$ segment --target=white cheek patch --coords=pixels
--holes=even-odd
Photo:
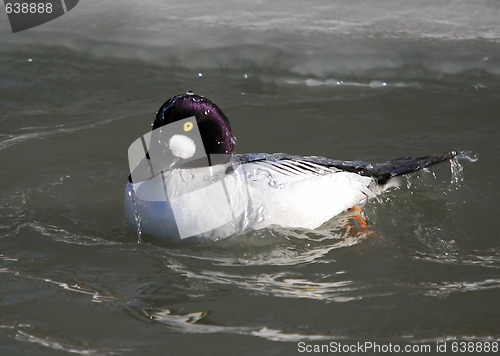
[[[171,137],[168,145],[174,156],[184,159],[190,158],[194,156],[196,151],[196,145],[194,141],[190,137],[183,135],[178,135],[178,134]]]

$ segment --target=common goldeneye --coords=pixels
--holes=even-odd
[[[151,132],[136,140],[129,148],[130,177],[125,190],[125,213],[128,224],[135,230],[165,241],[171,241],[208,239],[213,240],[240,233],[246,229],[260,229],[272,225],[293,228],[317,228],[335,216],[380,193],[393,178],[454,158],[455,152],[418,158],[402,158],[379,163],[333,160],[315,156],[301,157],[284,154],[233,154],[235,141],[228,119],[219,107],[204,97],[189,92],[172,97],[162,105],[156,115]]]

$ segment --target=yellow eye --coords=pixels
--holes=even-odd
[[[189,121],[185,123],[183,127],[185,129],[183,130],[187,132],[190,131],[193,127],[193,123]]]

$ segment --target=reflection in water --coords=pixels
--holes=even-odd
[[[500,288],[500,279],[489,279],[481,281],[463,281],[459,282],[445,281],[434,283],[424,282],[426,283],[419,283],[418,287],[424,295],[430,296],[441,297],[446,297],[451,294],[458,293],[474,292]]]
[[[335,302],[347,302],[361,299],[368,295],[373,295],[372,291],[363,292],[366,286],[347,277],[346,272],[337,265],[330,253],[356,245],[368,239],[375,242],[380,237],[369,237],[364,233],[350,234],[351,228],[346,229],[345,222],[349,221],[349,214],[338,218],[342,224],[336,227],[336,231],[332,235],[332,226],[328,226],[321,230],[288,230],[281,228],[267,229],[246,233],[248,234],[225,241],[220,241],[216,244],[218,248],[202,253],[195,251],[191,254],[186,254],[187,251],[169,251],[166,264],[169,269],[191,281],[201,281],[209,285],[228,285],[254,294],[287,298],[302,298]],[[318,264],[328,264],[329,273],[309,274],[297,272],[301,268]],[[286,269],[291,267],[300,267],[292,271]],[[202,267],[192,268],[201,263]],[[226,257],[233,253],[235,257]],[[262,273],[254,272],[264,269]],[[234,250],[237,245],[240,251]]]
[[[90,347],[76,340],[60,337],[58,338],[46,335],[47,330],[39,330],[29,325],[19,325],[10,327],[15,330],[15,340],[37,344],[53,350],[62,351],[73,354],[96,356],[118,354],[133,350],[122,348],[115,348],[107,346],[96,346]]]
[[[107,295],[102,291],[96,290],[89,286],[84,285],[79,282],[70,283],[57,281],[32,274],[25,272],[20,272],[12,269],[6,268],[0,268],[0,273],[12,274],[18,278],[25,278],[49,284],[50,285],[54,285],[68,291],[92,297],[91,298],[92,302],[99,303],[116,300],[115,296]],[[1,258],[4,256],[0,256],[0,261],[18,261],[10,258]]]
[[[208,324],[203,324],[203,319],[207,316],[208,312],[196,312],[185,314],[175,314],[167,309],[158,309],[153,311],[144,313],[150,318],[164,324],[175,332],[194,333],[206,333],[210,334],[217,333],[231,334],[250,335],[274,341],[287,341],[291,342],[305,340],[324,340],[333,339],[336,337],[329,335],[313,335],[293,333],[286,333],[281,330],[266,328],[268,327],[249,327],[227,326]]]

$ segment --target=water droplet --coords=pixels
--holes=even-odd
[[[234,136],[232,136],[231,139],[231,143],[234,145],[236,145],[237,141],[237,138]]]
[[[191,173],[185,170],[180,170],[180,174],[182,181],[187,182],[191,181],[194,177],[195,176]]]
[[[134,218],[136,223],[137,229],[137,243],[141,243],[142,242],[141,238],[142,234],[142,230],[141,225],[142,217],[140,213],[138,212],[137,208],[136,197],[135,193],[134,186],[135,185],[131,184],[131,188],[128,192],[128,194],[132,199],[134,214]]]
[[[257,222],[261,222],[265,220],[265,214],[264,207],[262,206],[258,208],[256,214],[255,219]]]
[[[192,100],[194,102],[199,103],[200,101],[201,100],[197,97],[193,97]]]
[[[249,75],[245,73],[244,76],[245,80],[246,79],[250,76]]]
[[[32,62],[33,61],[32,58],[28,58],[28,62]]]
[[[194,95],[194,92],[190,90],[189,89],[186,93],[186,95]]]
[[[208,108],[207,110],[205,110],[204,114],[207,115],[211,112],[210,111]]]
[[[258,168],[254,173],[254,175],[262,175],[268,179],[268,185],[274,188],[280,189],[284,188],[282,184],[278,185],[273,176],[271,172],[269,171]]]
[[[462,183],[464,179],[463,172],[463,166],[461,165],[456,157],[455,157],[451,159],[450,160],[450,165],[452,178],[451,179],[451,183],[453,184],[457,184],[459,187],[461,182]]]
[[[198,77],[202,77],[203,75],[202,71],[201,73],[200,71],[198,74]]]
[[[459,153],[455,156],[460,160],[464,160],[467,161],[471,163],[476,162],[478,159],[477,155],[470,151],[463,151]]]
[[[387,86],[387,82],[380,81],[374,80],[369,83],[369,86],[372,88],[381,88]]]

